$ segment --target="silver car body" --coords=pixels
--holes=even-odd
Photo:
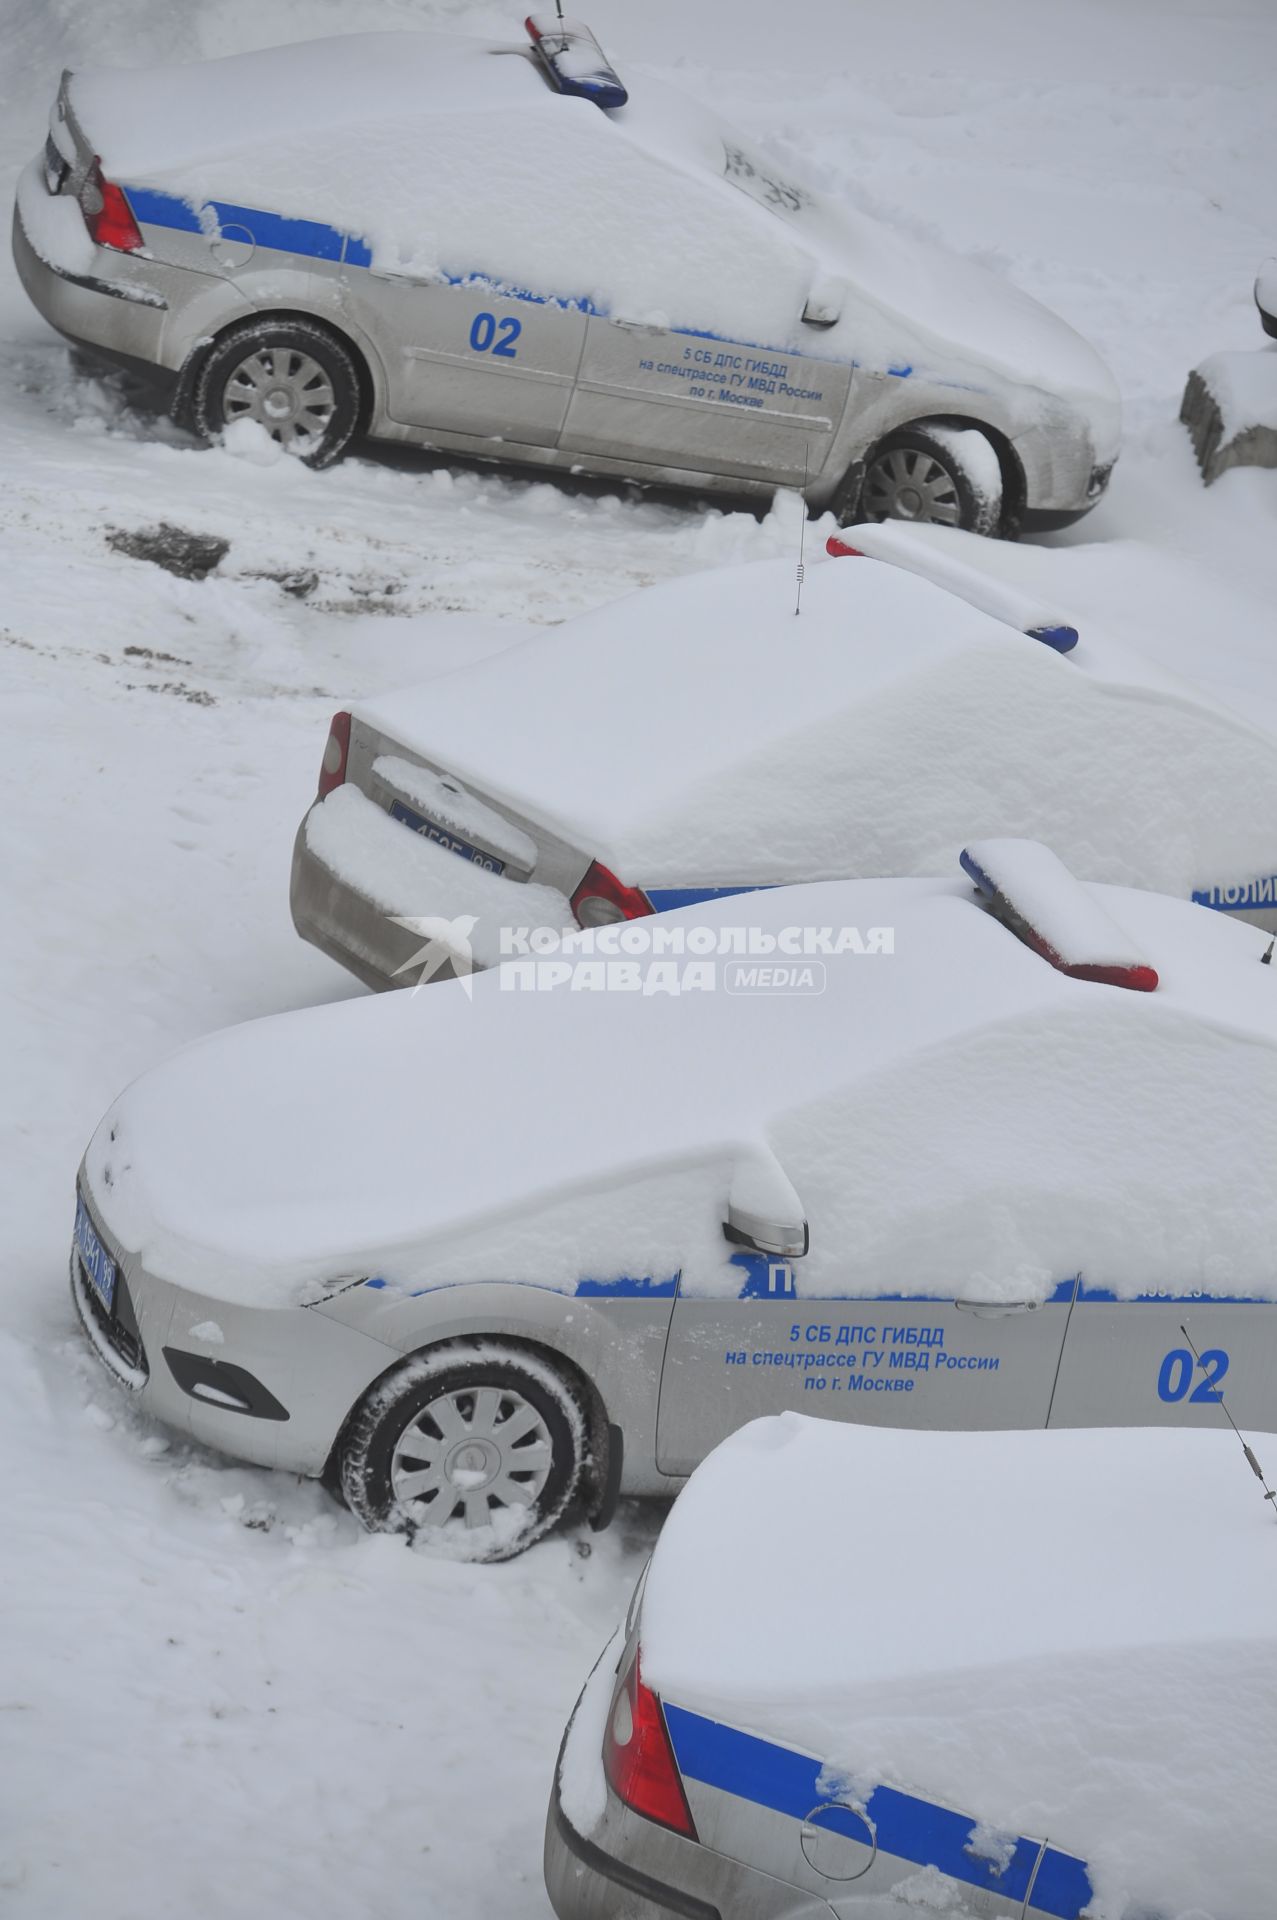
[[[973,264],[901,238],[782,179],[732,131],[646,75],[632,77],[630,105],[613,114],[551,93],[530,50],[407,33],[302,44],[185,69],[65,75],[52,119],[51,147],[72,169],[54,195],[49,171],[36,160],[20,181],[13,242],[24,286],[48,320],[75,340],[164,377],[183,403],[207,346],[236,323],[283,314],[318,320],[346,342],[362,369],[364,427],[374,437],[536,465],[745,494],[804,484],[814,504],[829,503],[885,434],[920,419],[980,426],[996,441],[1012,523],[1049,527],[1079,516],[1100,497],[1119,447],[1119,402],[1110,375],[1087,345],[1045,309]],[[87,246],[74,196],[95,156],[125,197],[145,242],[134,254]],[[748,264],[738,307],[696,293],[695,266],[710,235],[724,258],[707,288]],[[621,261],[611,284],[588,271],[602,232]],[[627,281],[625,260],[653,262],[651,285]],[[525,244],[542,230],[541,268]],[[610,200],[590,198],[603,178]]]
[[[620,1627],[587,1680],[560,1749],[545,1836],[545,1881],[559,1920],[714,1920],[894,1920],[903,1911],[942,1911],[975,1920],[1082,1920],[1091,1912],[1248,1914],[1270,1880],[1275,1848],[1263,1804],[1270,1755],[1254,1750],[1254,1688],[1271,1687],[1272,1624],[1262,1598],[1271,1526],[1225,1422],[1212,1433],[1131,1430],[1098,1434],[894,1434],[790,1416],[745,1427],[700,1467],[673,1507]],[[1249,1755],[1255,1789],[1203,1764],[1199,1710],[1159,1719],[1160,1692],[1182,1690],[1228,1635],[1239,1737],[1226,1751]],[[1190,1524],[1218,1577],[1199,1584],[1182,1569],[1184,1528]],[[1207,1844],[1237,1810],[1230,1844]],[[1202,1697],[1219,1699],[1230,1690],[1214,1676]]]
[[[73,1282],[79,1313],[104,1363],[159,1417],[229,1454],[317,1476],[363,1392],[407,1357],[451,1339],[502,1337],[535,1348],[579,1383],[599,1443],[621,1444],[625,1491],[673,1488],[720,1439],[757,1414],[815,1406],[857,1421],[930,1428],[1210,1423],[1220,1419],[1215,1383],[1244,1425],[1277,1429],[1273,1309],[1264,1261],[1276,1006],[1258,932],[1160,897],[1096,888],[1173,982],[1148,995],[1063,978],[974,903],[961,883],[849,882],[757,895],[746,924],[782,945],[788,928],[847,926],[861,943],[819,963],[825,991],[788,997],[746,973],[706,991],[530,991],[516,964],[418,994],[368,997],[228,1029],[151,1070],[122,1095],[94,1135],[82,1165]],[[738,952],[736,902],[671,915],[662,925]],[[892,1146],[896,1094],[922,1101],[904,1158]],[[1127,1225],[1130,1194],[1156,1192],[1161,1237]],[[965,1048],[960,1119],[942,1094],[955,1047]],[[866,949],[858,928],[894,926],[896,951]],[[1167,1166],[1159,1141],[1178,1126],[1193,1154]],[[1209,1368],[1198,1381],[1180,1327],[1186,1315]],[[1171,1086],[1158,1066],[1173,1039],[1183,1067]],[[938,1155],[920,1186],[911,1171],[914,1155]],[[1060,1074],[1052,1045],[1089,1069]]]
[[[466,963],[481,967],[501,956],[503,929],[575,926],[572,898],[598,860],[661,912],[764,886],[835,876],[945,871],[966,833],[1008,833],[1048,839],[1083,877],[1181,893],[1277,932],[1277,739],[1110,635],[1087,635],[1065,656],[1020,630],[1060,618],[946,554],[910,546],[910,529],[880,526],[855,533],[885,559],[842,559],[809,568],[801,619],[794,621],[792,568],[780,560],[717,570],[655,586],[434,681],[354,706],[340,783],[311,807],[296,838],[291,879],[292,915],[300,933],[376,988],[413,982],[428,930],[439,958],[466,928]]]
[[[997,1874],[970,1848],[979,1824],[978,1815],[911,1792],[879,1786],[863,1815],[830,1792],[821,1758],[663,1698],[661,1708],[697,1838],[674,1832],[633,1811],[605,1784],[591,1693],[604,1696],[611,1715],[624,1673],[639,1654],[642,1607],[635,1605],[627,1633],[616,1637],[605,1651],[569,1724],[555,1771],[544,1845],[544,1880],[559,1920],[893,1920],[906,1906],[904,1882],[917,1889],[919,1872],[937,1877],[929,1891],[966,1920],[1083,1920],[1092,1891],[1084,1862],[1042,1836],[1016,1835],[1008,1862]],[[564,1804],[564,1776],[597,1773],[601,1814],[581,1833]]]

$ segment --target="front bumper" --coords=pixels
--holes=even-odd
[[[81,1175],[81,1188],[98,1233],[118,1267],[115,1310],[109,1316],[87,1282],[74,1244],[71,1257],[71,1292],[76,1311],[96,1358],[153,1418],[231,1457],[309,1477],[321,1476],[347,1416],[367,1388],[402,1357],[398,1351],[348,1325],[306,1307],[252,1307],[193,1292],[151,1275],[109,1235]]]
[[[1111,461],[1106,465],[1093,468],[1087,484],[1086,498],[1083,504],[1066,508],[1026,508],[1018,515],[1017,530],[1022,533],[1045,533],[1059,531],[1076,524],[1097,506],[1107,489],[1116,461]]]

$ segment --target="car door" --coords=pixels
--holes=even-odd
[[[1070,1317],[1050,1417],[1051,1426],[1172,1425],[1223,1427],[1228,1412],[1242,1429],[1277,1432],[1277,1304],[1254,1299],[1147,1294],[1125,1301],[1082,1280]]]
[[[563,444],[581,454],[639,461],[645,465],[797,484],[821,474],[847,403],[852,368],[788,349],[749,345],[737,340],[597,315],[589,317],[578,378],[564,427]]]
[[[501,290],[486,282],[433,283],[367,270],[365,297],[375,308],[375,326],[388,371],[388,412],[403,425],[490,441],[550,447],[558,444],[585,338],[586,316],[580,309],[532,291]]]
[[[751,1418],[792,1409],[857,1422],[937,1429],[1033,1428],[1046,1426],[1076,1281],[1064,1281],[1043,1304],[901,1294],[885,1290],[869,1296],[806,1286],[802,1260],[785,1261],[724,1245],[723,1259],[680,1275],[662,1375],[658,1415],[658,1466],[665,1473],[686,1474],[720,1441]],[[819,1233],[819,1219],[811,1219],[812,1238]]]

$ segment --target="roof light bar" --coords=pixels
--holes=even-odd
[[[867,557],[884,561],[924,577],[982,611],[1062,654],[1071,651],[1079,642],[1079,630],[1059,619],[1040,601],[918,537],[916,531],[899,523],[868,523],[854,529],[858,545],[836,535],[828,537],[825,550],[830,557]]]
[[[1146,992],[1157,989],[1159,975],[1139,954],[1125,932],[1050,849],[1036,841],[992,838],[974,842],[961,852],[961,865],[1005,925],[1027,946],[1059,971],[1072,978]]]
[[[534,48],[555,88],[564,95],[586,98],[605,110],[624,106],[628,98],[627,90],[608,62],[596,38],[582,22],[562,17],[529,15],[524,22]]]

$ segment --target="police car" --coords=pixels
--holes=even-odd
[[[1269,1794],[1277,1769],[1277,1641],[1270,1612],[1273,1518],[1222,1415],[1216,1432],[1102,1431],[1066,1434],[929,1434],[844,1427],[791,1415],[751,1423],[701,1465],[673,1508],[626,1620],[589,1678],[561,1749],[545,1837],[545,1879],[558,1920],[886,1920],[911,1910],[1002,1920],[1167,1919],[1246,1920],[1268,1910],[1277,1861]],[[1185,1577],[1188,1542],[1214,1578]]]
[[[934,1428],[1215,1422],[1220,1387],[1240,1422],[1276,1428],[1277,976],[1264,935],[1182,901],[1079,883],[1041,845],[974,842],[953,880],[840,882],[709,903],[640,927],[603,927],[478,977],[282,1015],[214,1034],[141,1076],[101,1122],[81,1167],[71,1282],[80,1317],[101,1359],[144,1408],[199,1440],[250,1461],[335,1480],[369,1526],[412,1527],[456,1553],[507,1554],[538,1536],[577,1498],[604,1517],[618,1494],[670,1491],[717,1442],[754,1415],[800,1405],[852,1419]]]
[[[524,39],[504,45],[412,32],[350,35],[182,67],[66,74],[56,99],[47,146],[19,181],[13,245],[21,278],[41,313],[72,340],[163,382],[179,417],[210,438],[249,422],[316,466],[335,460],[358,434],[537,466],[745,494],[803,485],[816,505],[1004,532],[1055,528],[1083,515],[1102,495],[1120,444],[1119,396],[1105,365],[1064,322],[984,268],[900,235],[798,183],[713,114],[637,71],[622,84],[584,27],[533,16]]]
[[[334,716],[313,803],[296,838],[291,881],[292,918],[302,935],[377,988],[490,964],[528,944],[529,931],[629,920],[753,888],[846,875],[905,875],[949,870],[966,833],[1046,837],[1082,876],[1188,896],[1277,931],[1277,742],[1269,731],[1160,669],[1113,633],[1078,634],[1057,607],[994,582],[962,558],[925,547],[917,530],[884,524],[849,534],[867,555],[811,565],[796,618],[793,565],[779,560],[725,568],[647,589],[419,687],[369,700]]]

